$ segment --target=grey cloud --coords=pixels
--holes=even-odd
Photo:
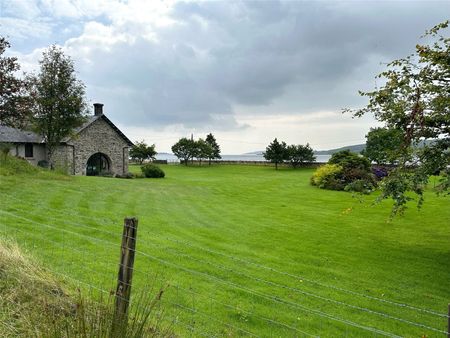
[[[115,118],[130,125],[147,125],[155,127],[179,124],[190,127],[215,126],[219,128],[236,128],[235,113],[236,105],[246,107],[261,114],[279,109],[298,114],[315,110],[335,110],[361,102],[356,93],[362,83],[373,83],[373,60],[383,61],[404,56],[411,52],[424,30],[446,19],[444,13],[450,13],[450,2],[273,2],[264,1],[246,2],[223,2],[178,3],[171,14],[177,24],[157,29],[157,43],[137,36],[134,42],[117,42],[105,49],[90,44],[89,63],[79,59],[80,73],[86,83],[91,97],[99,96],[110,108]],[[83,48],[83,40],[75,40],[71,49]],[[140,31],[133,23],[133,32]]]

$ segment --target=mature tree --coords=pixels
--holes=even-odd
[[[221,153],[220,147],[217,142],[215,138],[211,132],[210,134],[208,134],[206,138],[206,142],[212,147],[212,151],[208,157],[209,163],[210,166],[211,164],[211,160],[214,159],[221,159],[220,151]]]
[[[419,197],[419,207],[423,201],[423,191],[430,175],[438,171],[444,174],[439,188],[444,191],[448,191],[450,184],[449,166],[450,161],[450,38],[441,35],[442,30],[448,28],[448,21],[435,26],[424,35],[432,41],[426,45],[417,44],[415,53],[405,58],[388,63],[387,70],[377,76],[383,79],[384,85],[371,92],[359,92],[370,99],[366,107],[353,112],[358,117],[368,113],[374,115],[377,120],[384,123],[387,128],[400,130],[402,135],[402,145],[396,159],[398,167],[389,174],[383,185],[383,198],[391,198],[395,201],[393,213],[404,211],[407,201],[412,198],[408,196],[407,191],[414,191]],[[424,143],[424,147],[413,147],[419,143]],[[427,140],[435,140],[432,142],[423,142]]]
[[[314,155],[314,151],[313,150],[308,143],[305,145],[289,145],[287,148],[287,155],[288,159],[293,167],[294,168],[295,168],[303,163],[314,162],[316,158]]]
[[[54,45],[43,53],[43,58],[39,61],[40,65],[40,70],[38,74],[29,77],[31,85],[30,95],[33,102],[33,118],[36,131],[43,135],[47,148],[48,156],[51,168],[53,168],[53,156],[56,149],[62,140],[73,133],[74,128],[79,127],[85,120],[85,114],[87,111],[87,106],[85,98],[85,87],[83,83],[76,78],[75,70],[73,61],[69,56],[65,55],[61,48]]]
[[[278,165],[279,163],[283,163],[287,158],[287,146],[285,142],[278,142],[277,138],[275,138],[273,142],[268,145],[264,154],[263,154],[265,159],[270,161],[275,164],[277,170],[278,169]]]
[[[380,128],[371,128],[369,132],[366,136],[366,148],[361,153],[370,160],[378,164],[392,164],[396,161],[398,154],[402,147],[403,141],[403,136],[401,131],[396,129]]]
[[[149,146],[143,141],[139,142],[136,142],[132,147],[129,154],[132,159],[139,162],[139,164],[142,164],[144,160],[148,160],[150,159],[154,160],[157,153],[155,149],[155,144]]]
[[[195,156],[199,161],[200,167],[201,165],[202,159],[212,158],[213,154],[214,148],[206,141],[200,138],[199,140],[195,141]]]
[[[25,127],[29,122],[30,102],[26,93],[26,81],[17,77],[15,73],[21,69],[16,57],[7,57],[3,55],[10,46],[9,42],[5,38],[0,36],[0,124],[7,125],[12,127],[21,128]]]
[[[190,139],[183,137],[185,138],[182,138],[175,144],[171,148],[174,155],[184,162],[187,167],[188,163],[189,159],[193,158],[196,153],[196,145],[194,140]]]

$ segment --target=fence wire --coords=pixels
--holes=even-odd
[[[138,262],[147,258],[161,265],[199,278],[216,288],[221,285],[229,289],[245,293],[286,309],[286,313],[294,313],[298,311],[336,323],[372,334],[390,337],[400,337],[395,333],[365,324],[316,308],[311,307],[292,299],[286,299],[282,296],[267,293],[256,288],[255,282],[291,292],[365,313],[381,317],[386,320],[397,321],[404,325],[429,330],[439,334],[448,335],[448,332],[439,328],[366,307],[353,304],[288,285],[263,278],[242,271],[241,266],[251,266],[260,270],[287,277],[296,281],[301,280],[317,286],[368,299],[376,302],[441,318],[448,318],[447,314],[395,301],[379,298],[287,272],[240,257],[217,251],[169,236],[159,236],[158,241],[176,244],[178,249],[156,243],[144,243],[138,245],[146,249],[134,250]],[[44,242],[51,245],[50,258],[55,262],[59,260],[62,272],[57,269],[52,269],[56,274],[77,284],[82,284],[91,289],[110,295],[113,290],[105,288],[104,280],[110,280],[111,286],[117,274],[117,257],[121,243],[121,224],[117,225],[117,232],[102,229],[105,224],[115,224],[110,220],[102,218],[94,219],[88,216],[78,217],[84,221],[78,222],[56,217],[39,216],[43,221],[37,221],[30,217],[36,216],[29,212],[10,208],[6,210],[0,210],[1,220],[5,233],[12,234],[18,239],[26,238],[26,244],[31,242],[34,249]],[[200,290],[189,289],[179,284],[173,284],[177,291],[177,299],[180,289],[186,298],[191,295],[204,303],[214,304],[215,308],[224,308],[235,311],[239,310],[269,325],[274,325],[287,330],[293,334],[313,337],[317,335],[282,321],[240,308],[235,305],[213,297],[205,297]],[[185,316],[193,315],[205,318],[209,328],[213,322],[215,327],[227,328],[248,336],[260,336],[250,329],[240,327],[233,323],[203,311],[198,307],[190,306],[169,299],[167,303],[183,312]],[[238,263],[240,267],[232,267],[196,257],[179,249],[189,247]],[[74,238],[79,238],[92,245],[107,246],[113,254],[100,255],[96,252],[80,249],[71,244]],[[249,285],[243,285],[207,272],[206,266],[222,273],[233,274],[254,282]],[[88,275],[103,275],[99,284],[84,281],[69,270],[75,265],[74,270],[82,271]],[[155,278],[154,274],[136,268],[132,269],[143,278]],[[191,263],[187,265],[177,264],[168,259],[172,257],[183,258]],[[175,325],[191,330],[197,330],[197,326],[181,321]],[[35,227],[33,232],[21,227],[11,219],[18,220],[26,225]],[[211,331],[194,331],[197,336],[213,336]],[[55,238],[42,234],[45,227]],[[90,268],[90,263],[100,265],[102,269]],[[157,256],[153,251],[166,256]],[[69,251],[70,259],[66,260]],[[196,262],[195,268],[191,262]],[[295,323],[295,317],[290,320]],[[6,221],[6,215],[10,221]]]

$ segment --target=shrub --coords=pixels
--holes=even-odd
[[[327,165],[325,165],[316,170],[311,179],[311,183],[321,188],[332,190],[341,190],[368,193],[376,186],[376,180],[375,175],[370,172],[370,163],[368,159],[355,153],[345,150],[333,154]]]
[[[374,174],[373,174],[369,171],[359,168],[353,168],[351,169],[343,170],[342,178],[345,183],[346,181],[346,184],[359,180],[363,180],[373,185],[376,185],[376,178]]]
[[[346,185],[344,189],[346,191],[356,192],[360,193],[367,194],[371,193],[374,189],[375,187],[370,181],[363,179],[358,179]]]
[[[133,173],[129,172],[127,173],[120,175],[122,174],[118,174],[114,177],[118,178],[127,179],[131,179],[135,177],[135,175]]]
[[[374,167],[372,170],[372,172],[379,181],[385,177],[387,177],[389,172],[387,168],[383,167]]]
[[[141,165],[141,170],[145,177],[150,178],[164,178],[165,176],[165,174],[163,170],[157,166],[156,166],[152,164],[146,164],[142,166]]]
[[[337,164],[343,167],[343,170],[346,171],[353,169],[358,169],[368,171],[370,170],[371,163],[366,157],[359,155],[348,150],[344,150],[333,154],[328,163],[331,164]]]
[[[13,147],[13,145],[9,143],[0,143],[0,151],[2,155],[2,156],[5,160],[10,151]]]
[[[316,170],[311,178],[311,184],[319,187],[320,188],[325,188],[328,186],[338,186],[337,182],[338,178],[342,173],[342,167],[336,164],[327,164],[322,166],[321,166]],[[335,190],[342,190],[340,189],[332,189]]]

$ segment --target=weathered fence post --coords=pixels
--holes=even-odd
[[[121,248],[121,254],[118,275],[117,289],[115,295],[115,303],[113,331],[117,333],[120,332],[124,333],[127,323],[128,308],[130,300],[132,280],[136,241],[138,220],[135,218],[125,218],[123,232]]]

